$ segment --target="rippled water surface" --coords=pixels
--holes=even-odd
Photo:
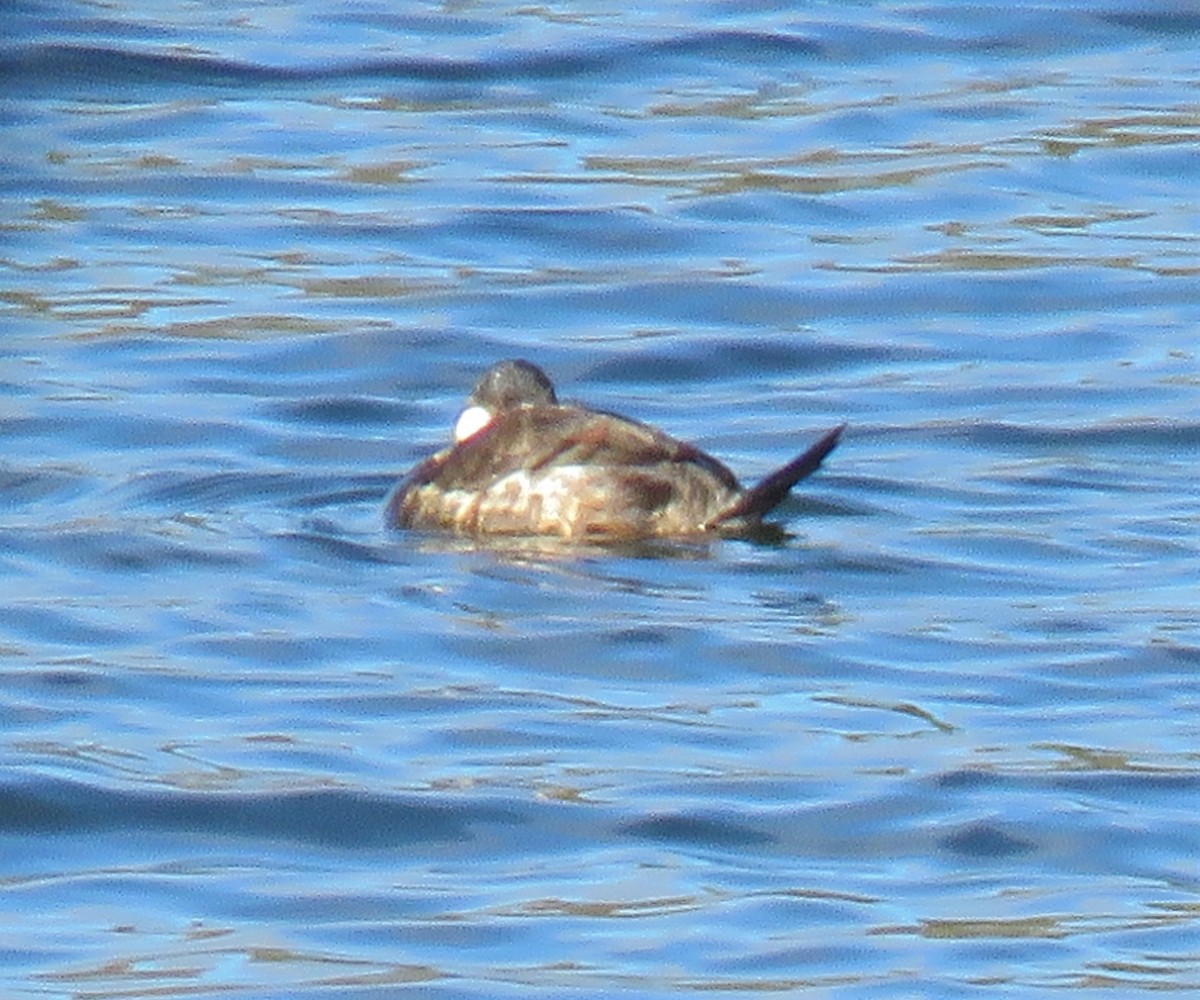
[[[1178,3],[852,4],[80,4],[9,3],[0,50],[0,878],[0,994],[13,997],[666,996],[784,993],[843,998],[1106,996],[1200,989],[1200,493],[1200,15]],[[751,482],[842,420],[850,425],[840,449],[778,512],[785,538],[617,549],[486,545],[385,531],[381,506],[396,476],[441,445],[476,374],[507,355],[539,360],[567,395],[651,421],[714,452]]]

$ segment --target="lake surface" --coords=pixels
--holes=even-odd
[[[682,4],[32,3],[6,4],[0,56],[0,232],[0,993],[9,997],[662,997],[783,994],[844,998],[1125,996],[1200,988],[1200,14],[1177,3]],[[584,549],[465,541],[385,531],[381,508],[397,476],[443,444],[474,378],[499,357],[539,361],[567,395],[652,422],[715,453],[751,482],[845,420],[841,447],[777,512],[783,539]]]

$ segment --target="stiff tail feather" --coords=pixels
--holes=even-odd
[[[826,432],[821,438],[802,454],[777,470],[769,474],[759,483],[745,492],[731,505],[711,520],[706,527],[714,528],[736,519],[759,519],[779,504],[787,495],[794,485],[818,469],[824,459],[836,446],[846,425],[842,424]]]

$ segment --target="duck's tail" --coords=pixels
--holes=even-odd
[[[821,438],[802,454],[777,470],[769,474],[755,486],[741,494],[737,500],[708,523],[707,528],[716,528],[735,520],[756,521],[782,502],[794,485],[818,469],[824,459],[836,446],[846,425],[842,424],[826,432]]]

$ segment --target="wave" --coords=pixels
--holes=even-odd
[[[734,62],[818,57],[822,52],[818,43],[795,35],[728,30],[720,30],[638,41],[607,41],[591,46],[558,50],[508,51],[481,58],[396,57],[320,66],[277,66],[212,57],[134,51],[117,47],[51,43],[23,47],[0,57],[0,81],[10,94],[23,87],[39,87],[53,82],[101,87],[115,85],[178,85],[225,88],[253,87],[268,84],[305,84],[362,80],[389,80],[437,83],[484,83],[505,80],[542,80],[568,78],[609,71],[634,72],[639,64],[673,57]]]

